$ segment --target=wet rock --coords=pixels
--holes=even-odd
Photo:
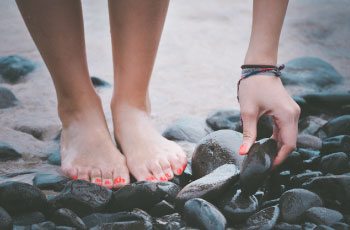
[[[17,160],[15,159],[21,158],[21,154],[16,151],[13,147],[6,143],[0,141],[0,161]]]
[[[182,219],[179,213],[174,213],[170,215],[166,215],[155,219],[154,222],[154,229],[157,230],[177,230],[186,224],[182,221]]]
[[[262,184],[270,172],[275,158],[277,154],[277,143],[272,139],[263,139],[253,144],[245,158],[243,164],[241,171],[240,179],[240,183],[242,190],[245,194],[250,195],[254,194],[257,190]]]
[[[145,221],[146,222],[138,221],[125,221],[121,222],[105,223],[99,225],[92,228],[90,229],[93,230],[110,230],[114,229],[121,230],[152,230],[152,223]]]
[[[12,230],[13,226],[13,221],[11,217],[7,212],[6,210],[1,207],[0,208],[0,229],[5,230]]]
[[[0,206],[7,210],[11,214],[19,214],[25,212],[35,211],[44,209],[47,205],[47,201],[45,196],[39,189],[32,185],[20,182],[14,182],[11,181],[0,184]]]
[[[239,175],[239,171],[235,165],[231,164],[225,164],[216,169],[211,173],[199,179],[194,181],[183,188],[178,194],[176,198],[176,204],[177,208],[182,208],[184,203],[189,200],[195,198],[202,198],[210,201],[216,198],[222,194],[229,186],[237,181]]]
[[[318,150],[314,150],[302,148],[298,148],[298,150],[296,150],[300,153],[300,157],[302,158],[302,160],[310,159],[311,158],[320,156],[320,151]]]
[[[347,224],[342,222],[338,222],[334,224],[332,226],[330,226],[336,230],[350,230],[350,226]]]
[[[303,184],[302,183],[302,187],[309,190],[314,192],[320,195],[325,202],[329,200],[334,201],[339,201],[343,207],[345,212],[350,212],[350,175],[337,175],[335,176],[326,176],[316,177],[311,179]]]
[[[176,121],[166,128],[162,135],[166,138],[170,140],[179,141],[186,141],[196,143],[198,142],[209,133],[209,129],[202,120],[197,118],[191,117],[185,117]]]
[[[299,134],[297,140],[297,148],[304,148],[309,149],[320,150],[322,147],[322,140],[319,138],[315,136],[313,136],[306,134]]]
[[[169,182],[164,182],[156,183],[144,181],[130,184],[123,187],[114,192],[113,191],[113,196],[110,209],[114,211],[127,210],[127,211],[131,210],[135,208],[139,208],[144,210],[148,210],[161,201],[165,200],[171,203],[174,201],[176,196],[180,190],[179,186],[173,183]]]
[[[343,215],[339,212],[338,211],[322,207],[313,207],[309,209],[303,214],[304,221],[305,220],[314,223],[318,225],[325,225],[330,226],[342,220],[343,219]]]
[[[19,102],[18,100],[12,92],[12,91],[4,87],[1,87],[0,85],[0,109],[3,109],[12,107],[18,104]]]
[[[326,137],[332,137],[342,135],[350,135],[350,115],[343,115],[330,120],[323,126],[322,126],[320,131],[326,132],[325,133]],[[323,137],[320,133],[321,138],[323,138]]]
[[[322,147],[321,151],[322,155],[325,155],[331,153],[340,152],[344,152],[348,154],[350,154],[350,135],[340,135],[338,136],[333,137],[325,139],[324,139],[322,143]]]
[[[145,220],[149,222],[152,222],[153,220],[152,216],[150,215],[145,211],[141,209],[136,208],[132,210],[132,212],[138,214]]]
[[[54,223],[50,221],[46,221],[41,223],[35,224],[34,223],[31,227],[31,230],[51,230],[56,229],[56,227]]]
[[[281,79],[284,85],[288,86],[291,85],[296,85],[310,88],[318,90],[328,88],[335,85],[343,82],[345,78],[338,73],[331,65],[324,61],[318,58],[312,57],[300,57],[302,58],[297,58],[290,61],[285,64],[285,68],[282,72]]]
[[[247,219],[246,224],[249,228],[250,229],[255,229],[264,230],[273,229],[276,223],[280,213],[279,207],[277,206],[273,206],[264,209],[252,215]]]
[[[303,165],[303,158],[299,152],[295,151],[294,151],[288,155],[288,156],[284,161],[277,169],[282,170],[290,170],[291,174],[296,174],[300,173],[304,170]]]
[[[68,177],[62,175],[56,174],[37,174],[33,179],[33,184],[37,187],[42,190],[48,190],[61,191],[64,187],[66,183],[70,180]]]
[[[111,84],[104,80],[95,76],[91,76],[90,78],[92,83],[94,87],[111,87]]]
[[[36,67],[34,63],[31,61],[20,56],[16,55],[10,55],[12,56],[8,56],[2,57],[0,59],[0,82],[4,82],[13,84],[16,83],[29,73],[33,71]]]
[[[250,196],[245,196],[247,195],[243,194],[241,190],[234,191],[230,190],[228,190],[223,196],[220,200],[220,201],[217,206],[224,215],[226,217],[227,221],[233,224],[236,224],[244,222],[245,220],[257,210],[258,206],[258,201],[254,195]]]
[[[240,118],[240,111],[238,110],[215,110],[209,114],[207,120],[206,118],[206,123],[215,131],[219,130],[224,129],[238,130],[239,126]]]
[[[301,225],[294,225],[283,222],[279,222],[281,223],[276,224],[274,228],[276,230],[301,230],[303,229]]]
[[[93,228],[93,227],[108,223],[123,222],[141,222],[141,224],[149,221],[147,221],[140,215],[136,213],[130,212],[121,212],[117,213],[107,213],[101,214],[103,213],[97,213],[91,214],[83,218],[82,219],[88,229]],[[113,229],[117,229],[119,228],[115,228]],[[105,229],[107,228],[102,228]]]
[[[304,134],[313,135],[314,136],[317,132],[323,125],[327,123],[327,121],[319,117],[313,116],[308,116],[299,120],[298,125],[299,132],[300,134]]]
[[[54,221],[56,225],[67,226],[73,227],[77,229],[86,229],[86,225],[85,224],[74,212],[69,209],[64,208],[60,208],[54,213],[53,218]]]
[[[302,173],[295,175],[290,178],[291,184],[293,188],[301,187],[302,184],[312,178],[322,176],[322,172],[318,171],[314,171],[312,172],[308,172]]]
[[[159,217],[164,215],[168,215],[174,213],[175,211],[175,209],[173,205],[164,200],[158,203],[150,210],[150,214],[155,217]]]
[[[208,202],[204,200],[199,198],[195,198],[187,201],[184,206],[184,216],[186,223],[190,226],[197,227],[204,230],[210,230],[214,229],[219,230],[225,230],[226,226],[226,220],[224,216],[215,206]]]
[[[264,201],[259,207],[259,209],[264,209],[269,207],[274,206],[279,204],[280,198],[276,198],[276,199]]]
[[[52,153],[49,157],[47,161],[49,164],[56,165],[60,166],[61,164],[61,160],[60,149],[58,148],[57,150]]]
[[[313,229],[315,230],[335,230],[333,228],[325,225],[319,225],[315,228]]]
[[[23,214],[16,216],[13,217],[13,221],[14,225],[22,226],[35,224],[40,223],[45,221],[45,217],[43,214],[43,213],[36,211],[37,212],[32,212]]]
[[[320,163],[320,170],[325,174],[329,173],[337,175],[347,173],[345,172],[350,172],[349,157],[348,155],[342,152],[337,152],[339,153],[335,153],[327,155],[322,157]]]
[[[226,164],[235,164],[239,169],[243,161],[244,157],[238,154],[238,150],[241,144],[242,140],[242,134],[231,130],[220,130],[212,133],[203,138],[198,144],[192,156],[192,171],[194,178],[198,179],[208,174],[220,166]]]
[[[291,224],[299,222],[302,218],[302,216],[307,209],[314,207],[319,207],[323,206],[323,202],[320,197],[316,194],[310,191],[303,189],[291,189],[282,194],[279,206],[281,210],[281,216],[284,221]]]
[[[110,201],[112,196],[112,191],[101,186],[82,180],[75,180],[67,183],[65,187],[62,192],[50,201],[54,207],[59,208],[67,208],[71,210],[80,216],[88,215],[92,213],[104,211],[107,205]]]

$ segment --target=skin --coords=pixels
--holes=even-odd
[[[118,188],[130,182],[129,172],[138,180],[166,181],[172,178],[174,174],[181,174],[187,162],[185,153],[178,145],[165,139],[157,132],[152,123],[149,115],[150,107],[148,96],[148,86],[168,6],[168,1],[146,0],[135,0],[131,1],[119,0],[109,1],[109,7],[114,65],[115,87],[111,105],[113,116],[115,137],[122,146],[123,154],[117,149],[109,132],[104,115],[101,102],[90,80],[86,57],[83,21],[81,3],[77,0],[16,0],[17,4],[29,31],[52,77],[56,90],[58,105],[58,113],[62,123],[61,147],[62,171],[73,179],[83,179],[110,188]]]
[[[285,159],[296,147],[296,143],[298,131],[298,121],[300,114],[300,108],[289,95],[286,91],[279,77],[264,75],[256,75],[242,80],[239,89],[240,106],[243,123],[243,141],[239,153],[243,155],[247,153],[256,139],[257,133],[257,122],[260,117],[264,115],[272,116],[274,122],[274,126],[272,138],[276,140],[278,144],[278,154],[274,162],[274,168],[282,163]],[[278,45],[281,31],[288,4],[288,0],[254,0],[253,9],[253,22],[251,36],[248,50],[244,62],[245,64],[268,65],[277,65]]]

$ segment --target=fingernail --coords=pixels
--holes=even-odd
[[[183,170],[185,170],[187,166],[185,163],[183,166]]]
[[[166,181],[166,178],[164,177],[160,177],[161,182],[162,181]]]
[[[121,178],[120,177],[117,177],[116,179],[115,177],[114,184],[120,183],[121,182]]]
[[[78,178],[79,177],[75,176],[74,175],[73,180],[77,180]]]
[[[182,169],[178,169],[177,172],[179,174],[181,174],[183,170]]]
[[[243,155],[247,153],[247,149],[245,144],[242,144],[240,147],[240,148],[238,152],[240,155]]]
[[[112,182],[108,181],[103,182],[107,185],[112,184],[110,183]]]
[[[97,178],[96,180],[95,178],[95,183],[101,183],[103,181],[101,179]]]
[[[171,175],[168,173],[167,173],[165,175],[167,178],[171,178]]]

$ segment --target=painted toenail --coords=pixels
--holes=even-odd
[[[74,175],[73,180],[77,180],[78,178],[79,177],[75,176]]]
[[[101,179],[97,178],[96,180],[95,178],[95,183],[101,183],[103,181]]]
[[[119,177],[114,180],[114,184],[119,183],[121,182],[121,178]]]
[[[88,180],[86,178],[82,178],[81,180],[86,180],[84,181]]]
[[[154,177],[150,177],[145,180],[149,181],[153,181],[157,179]]]
[[[125,179],[123,178],[121,178],[121,182],[124,183],[125,183]]]
[[[166,178],[164,177],[160,177],[161,182],[162,181],[166,181]]]
[[[105,184],[109,184],[108,185],[112,183],[109,181],[105,181]]]
[[[177,172],[179,174],[181,174],[183,170],[182,169],[178,169]]]
[[[187,166],[185,163],[183,166],[183,170],[185,170]]]
[[[171,175],[168,173],[167,173],[165,175],[167,178],[171,178]]]

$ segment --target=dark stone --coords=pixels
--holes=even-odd
[[[208,174],[220,166],[226,164],[235,164],[239,169],[243,161],[244,157],[238,154],[238,150],[241,144],[243,139],[241,134],[237,132],[230,130],[220,130],[212,133],[203,138],[198,144],[192,156],[192,172],[195,179],[200,178]]]
[[[300,153],[300,157],[302,158],[302,160],[310,159],[311,158],[320,156],[320,151],[316,150],[306,149],[302,148],[298,148],[298,150],[296,150]]]
[[[121,221],[123,222],[104,223],[99,225],[92,228],[90,229],[93,230],[151,230],[153,229],[152,224],[152,223],[145,221]]]
[[[45,132],[42,127],[29,126],[25,125],[22,125],[14,127],[15,130],[28,134],[39,140],[43,140],[44,132]]]
[[[259,207],[259,209],[264,209],[269,207],[274,206],[279,204],[280,198],[276,198],[276,199],[264,201]]]
[[[339,212],[338,211],[322,207],[313,207],[309,209],[303,214],[304,221],[305,220],[314,223],[318,225],[325,225],[330,226],[342,220],[343,219],[343,215]]]
[[[332,137],[342,135],[350,135],[350,115],[343,115],[330,120],[323,126],[322,126],[320,131],[326,132],[325,133],[327,138],[328,137]],[[323,138],[323,137],[320,133],[321,138]]]
[[[272,166],[275,158],[277,154],[277,144],[275,140],[271,139],[263,139],[253,144],[245,158],[243,164],[241,171],[240,178],[240,183],[242,190],[246,195],[253,195],[262,184],[271,171]]]
[[[332,226],[330,226],[336,230],[350,230],[350,226],[347,224],[342,222],[338,222],[334,224]]]
[[[64,226],[56,226],[55,230],[76,230],[76,228]]]
[[[328,88],[335,85],[343,82],[345,78],[336,71],[331,65],[324,61],[318,58],[312,57],[300,57],[302,58],[297,58],[290,61],[285,64],[285,68],[282,72],[281,79],[283,84],[287,86],[290,85],[296,85],[310,88],[318,90]]]
[[[198,142],[209,133],[209,129],[208,129],[203,121],[197,118],[191,117],[185,117],[176,121],[166,128],[162,135],[166,138],[170,140],[179,141],[186,141],[196,143]]]
[[[9,56],[5,56],[0,58],[0,82],[4,82],[13,84],[16,83],[29,73],[33,71],[36,67],[34,63],[31,61],[20,56],[16,55],[13,55]]]
[[[145,220],[149,222],[153,222],[153,219],[151,215],[150,215],[145,211],[141,209],[136,208],[132,210],[132,212],[138,214]]]
[[[37,212],[32,212],[23,214],[21,215],[15,216],[13,217],[13,221],[14,225],[17,225],[22,226],[35,224],[40,223],[45,221],[45,217],[43,214],[43,213],[36,211]]]
[[[49,157],[47,161],[49,164],[56,165],[60,166],[61,164],[61,160],[60,149],[58,148],[57,150],[52,153]]]
[[[82,180],[76,180],[68,182],[62,192],[50,201],[57,208],[67,208],[71,210],[80,216],[88,215],[92,213],[104,211],[112,196],[112,191],[101,186]]]
[[[139,208],[144,210],[148,210],[161,201],[165,200],[172,203],[180,190],[179,186],[173,183],[169,182],[163,182],[157,183],[145,181],[130,184],[123,187],[114,192],[113,191],[113,196],[110,209],[114,211],[126,210],[127,211],[131,210],[135,208]]]
[[[99,225],[107,223],[122,222],[133,222],[131,221],[140,222],[144,222],[148,221],[144,219],[142,215],[136,213],[130,212],[120,212],[116,213],[107,213],[101,214],[103,213],[97,213],[91,214],[83,218],[82,219],[88,229],[92,228]]]
[[[306,100],[304,98],[297,96],[292,96],[293,100],[297,103],[301,110],[300,117],[301,118],[303,118],[308,115],[308,108]]]
[[[273,185],[286,185],[288,188],[290,184],[290,179],[291,175],[290,170],[281,171],[281,172],[277,171],[272,171],[271,175],[269,179],[269,183]]]
[[[104,80],[95,76],[91,76],[90,78],[92,83],[94,87],[111,87],[111,84]]]
[[[186,224],[182,221],[182,219],[179,213],[174,213],[170,215],[166,215],[155,219],[154,222],[154,229],[157,230],[177,230]]]
[[[224,216],[215,206],[208,202],[204,200],[199,198],[195,198],[187,201],[184,206],[184,218],[186,222],[189,226],[197,227],[203,230],[214,230],[212,229],[221,230],[226,230],[226,220]]]
[[[303,229],[306,230],[313,230],[318,226],[316,224],[308,222],[305,222],[303,225]]]
[[[13,228],[13,230],[31,230],[31,225],[23,226],[14,225]]]
[[[291,174],[297,174],[302,172],[303,170],[303,159],[300,153],[296,151],[291,152],[281,165],[278,166],[276,170],[290,170]]]
[[[62,175],[56,174],[37,174],[33,179],[33,184],[37,187],[42,190],[53,190],[58,192],[62,190],[67,182],[70,180],[68,177]]]
[[[279,223],[274,226],[274,230],[301,230],[303,229],[301,225],[294,225],[283,222],[281,222]]]
[[[18,100],[12,92],[12,91],[4,87],[1,87],[0,85],[0,109],[3,109],[12,107],[18,104],[19,102]]]
[[[250,196],[247,196],[241,192],[241,190],[234,191],[232,190],[228,190],[222,197],[217,205],[220,210],[224,215],[226,217],[227,221],[233,224],[243,223],[246,219],[256,211],[258,207],[258,201],[254,195]]]
[[[346,152],[344,153],[350,154],[350,135],[340,135],[338,136],[333,137],[325,139],[324,138],[322,145],[321,154],[324,155],[331,153],[338,152]]]
[[[320,163],[320,170],[325,174],[329,173],[337,175],[347,173],[345,172],[350,172],[349,160],[349,156],[346,154],[342,152],[337,152],[339,153],[335,153],[327,155],[322,157]]]
[[[11,181],[0,184],[0,206],[7,210],[11,214],[20,214],[24,212],[36,211],[45,209],[47,205],[47,201],[45,196],[39,189],[32,185],[20,182],[14,182]]]
[[[308,116],[299,120],[298,125],[299,132],[300,134],[304,134],[313,135],[314,136],[317,132],[323,125],[327,123],[327,121],[319,117],[313,116]]]
[[[303,168],[308,170],[315,171],[319,170],[319,163],[321,159],[321,156],[316,156],[309,159],[305,160],[303,160],[302,165]]]
[[[335,230],[333,228],[325,225],[319,225],[313,230]]]
[[[31,227],[31,230],[52,230],[56,229],[56,227],[54,223],[50,221],[46,221],[41,223],[35,224],[34,223]]]
[[[175,212],[175,209],[173,205],[164,200],[158,203],[151,209],[149,213],[153,216],[156,217],[158,217],[171,214]]]
[[[350,212],[350,175],[337,175],[335,176],[326,176],[316,177],[311,179],[303,184],[302,187],[309,190],[314,192],[320,195],[324,201],[339,201],[345,212]]]
[[[297,148],[302,148],[309,149],[320,150],[322,147],[322,140],[319,138],[315,136],[313,136],[306,134],[299,134],[297,138]]]
[[[295,188],[301,187],[302,184],[312,178],[322,176],[322,172],[318,171],[314,171],[312,172],[308,172],[302,173],[295,175],[290,178],[291,184],[292,187]]]
[[[6,210],[1,207],[0,208],[0,229],[3,230],[12,230],[13,226],[13,221],[11,217],[7,212]]]
[[[219,197],[229,186],[237,181],[239,175],[239,171],[235,165],[231,164],[226,164],[216,169],[211,173],[199,179],[194,181],[183,188],[178,194],[176,198],[176,204],[177,208],[181,209],[184,203],[189,200],[195,198],[202,198],[210,201],[215,199]]]
[[[74,212],[69,209],[64,208],[60,208],[54,213],[53,218],[54,221],[56,225],[68,226],[73,227],[79,229],[86,229],[86,225],[85,224]]]
[[[18,153],[13,147],[6,143],[2,142],[0,142],[0,161],[17,160],[15,159],[21,158],[21,154]]]
[[[323,202],[320,197],[316,194],[310,191],[303,189],[293,189],[289,190],[282,194],[279,206],[281,210],[281,216],[284,221],[292,224],[297,223],[301,220],[303,215],[305,211],[312,207],[318,207],[323,206]]]
[[[246,224],[246,225],[251,227],[248,229],[260,229],[262,230],[273,229],[278,219],[280,212],[279,207],[277,206],[273,206],[264,209],[252,215],[247,219]]]

